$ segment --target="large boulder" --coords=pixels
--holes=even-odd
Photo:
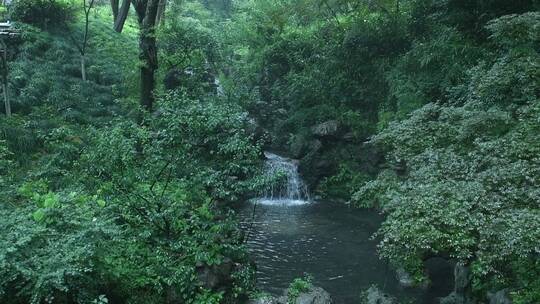
[[[331,304],[332,300],[330,294],[323,289],[319,287],[313,287],[307,292],[301,293],[296,299],[294,303],[297,304]]]
[[[456,293],[457,292],[452,292],[451,294],[443,298],[441,298],[439,303],[442,304],[469,304],[470,302],[466,299],[464,295]]]
[[[465,294],[468,292],[470,285],[471,281],[470,268],[459,263],[457,263],[454,269],[454,279],[455,283],[454,287],[454,291],[459,294]]]
[[[301,293],[291,302],[292,299],[289,299],[288,292],[287,290],[284,291],[284,295],[279,297],[265,296],[255,299],[248,301],[248,304],[332,304],[333,302],[329,293],[323,289],[319,287],[311,287],[309,290]]]
[[[290,151],[291,156],[296,159],[302,158],[304,156],[308,153],[309,145],[308,139],[304,136],[300,135],[295,135],[290,138],[289,152]]]
[[[398,304],[397,300],[389,295],[382,292],[381,290],[374,286],[371,286],[367,291],[365,295],[364,303],[369,304]]]
[[[311,130],[313,135],[317,137],[325,138],[332,137],[337,137],[339,134],[340,130],[340,126],[337,120],[331,120],[319,124],[312,127]]]
[[[381,166],[385,163],[384,157],[384,153],[375,145],[371,143],[363,143],[363,144],[356,146],[352,152],[352,153],[356,158],[355,160],[360,166],[361,171],[369,174],[374,175],[381,171]]]
[[[269,296],[265,296],[258,298],[249,300],[247,304],[281,304],[276,298]]]
[[[509,297],[508,292],[508,290],[504,289],[494,293],[488,293],[489,303],[490,304],[512,304],[512,302]]]
[[[404,268],[400,268],[396,270],[396,277],[400,285],[401,286],[405,288],[410,288],[414,287],[416,282],[415,281],[411,274],[407,272]]]
[[[468,266],[458,263],[454,266],[454,291],[449,295],[445,297],[440,300],[440,304],[469,304],[474,303],[470,295],[470,288],[471,280],[470,269]]]
[[[333,157],[334,155],[330,153],[310,153],[304,157],[300,159],[299,166],[299,172],[306,183],[310,189],[314,189],[318,184],[322,178],[335,174],[337,167],[337,159]]]

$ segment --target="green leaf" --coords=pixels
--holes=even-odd
[[[59,201],[59,200],[56,194],[49,192],[45,197],[45,199],[43,203],[43,206],[46,208],[54,208]]]
[[[32,216],[33,218],[36,222],[40,222],[44,219],[45,215],[45,211],[43,209],[39,209],[34,212],[33,212]]]
[[[102,208],[106,206],[106,202],[104,200],[100,199],[98,201],[97,199],[97,203],[101,208],[102,206]]]

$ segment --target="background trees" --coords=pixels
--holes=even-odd
[[[166,2],[155,0],[112,1],[87,14],[75,14],[70,1],[19,0],[10,10],[22,35],[9,46],[17,50],[8,84],[13,92],[13,116],[0,118],[0,209],[2,234],[0,238],[0,302],[11,303],[55,301],[59,303],[89,302],[140,303],[240,303],[253,288],[253,274],[234,218],[227,207],[254,194],[261,181],[257,178],[262,148],[276,150],[300,160],[302,172],[317,195],[348,201],[359,206],[380,208],[387,218],[378,234],[381,255],[412,273],[418,282],[426,280],[423,261],[437,255],[469,267],[472,279],[467,297],[485,302],[487,292],[507,289],[515,303],[539,303],[539,149],[538,4],[534,1],[389,0],[365,1],[171,1],[166,23],[160,23]],[[81,81],[80,53],[68,37],[88,30],[93,33],[86,52],[86,81]],[[228,278],[212,284],[203,274],[226,271]]]
[[[23,34],[13,45],[18,51],[12,65],[11,85],[14,93],[13,116],[0,118],[0,212],[3,218],[0,225],[5,232],[0,238],[0,303],[106,303],[238,303],[253,289],[253,275],[235,218],[230,214],[229,206],[256,189],[260,149],[252,135],[247,115],[235,100],[218,97],[214,90],[195,90],[195,88],[213,85],[199,79],[168,92],[157,85],[159,114],[136,112],[138,95],[137,20],[128,17],[122,35],[115,34],[110,25],[113,18],[108,5],[97,5],[90,15],[89,29],[93,33],[88,48],[87,82],[81,81],[79,53],[70,36],[85,30],[84,15],[73,15],[70,27],[52,29],[49,22],[47,29],[23,23],[17,24]],[[213,38],[207,37],[186,50],[170,47],[164,48],[165,59],[184,58],[183,67],[198,66],[211,59],[205,43]],[[188,37],[196,36],[190,32],[210,32],[203,26],[212,20],[200,20],[198,28],[183,27]],[[189,12],[186,8],[182,15],[171,16],[171,24],[181,24]],[[212,15],[200,4],[197,10],[210,19]]]
[[[515,286],[515,300],[519,303],[528,303],[538,297],[536,279],[531,280],[518,265],[527,265],[530,273],[538,272],[538,228],[533,223],[538,223],[538,157],[538,97],[533,88],[538,85],[539,76],[537,72],[538,53],[534,46],[537,40],[532,33],[540,20],[537,12],[528,14],[505,16],[489,22],[487,28],[491,33],[490,38],[500,49],[491,60],[469,70],[469,83],[460,87],[448,105],[431,103],[416,111],[402,122],[393,124],[372,139],[387,149],[387,161],[394,163],[405,163],[406,175],[398,176],[390,170],[380,174],[377,180],[366,185],[354,197],[360,204],[378,203],[389,216],[379,233],[382,238],[381,253],[395,262],[418,272],[421,278],[423,260],[434,255],[449,257],[472,267],[473,281],[476,292],[501,288],[508,285]]]
[[[268,139],[267,146],[300,159],[302,171],[315,190],[331,199],[339,197],[365,207],[378,207],[388,216],[379,233],[381,254],[399,267],[404,265],[420,281],[425,279],[423,262],[434,256],[440,256],[470,266],[472,275],[471,298],[486,299],[486,293],[511,286],[513,300],[521,304],[538,301],[537,281],[523,271],[523,264],[532,273],[538,273],[537,227],[527,221],[538,222],[537,186],[538,114],[538,37],[534,33],[538,25],[537,4],[531,1],[510,2],[498,1],[313,1],[247,2],[231,26],[231,40],[242,41],[230,50],[232,58],[239,60],[232,76],[239,78],[237,91],[251,92],[258,101],[247,107],[261,124]]]
[[[159,23],[160,18],[157,13],[164,14],[165,10],[165,2],[162,0],[123,0],[121,8],[118,12],[117,9],[118,3],[114,1],[110,3],[112,4],[115,23],[114,27],[116,31],[121,32],[129,12],[129,8],[132,2],[137,15],[139,27],[139,60],[141,61],[140,74],[140,103],[142,107],[148,111],[152,111],[154,102],[155,74],[158,67],[158,55],[156,37],[156,27]]]
[[[90,0],[88,3],[86,0],[83,0],[83,4],[84,22],[84,29],[83,36],[81,44],[77,44],[77,49],[78,47],[81,57],[81,74],[83,81],[86,81],[86,55],[89,37],[90,34],[89,29],[89,16],[92,9],[94,5],[94,0]]]

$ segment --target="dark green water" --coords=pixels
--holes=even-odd
[[[313,276],[315,284],[322,287],[331,293],[336,304],[359,303],[360,292],[375,284],[388,293],[397,297],[404,303],[436,303],[436,298],[447,295],[450,291],[452,270],[450,265],[436,261],[429,264],[428,272],[433,282],[430,287],[424,290],[416,289],[407,289],[400,287],[394,273],[385,262],[379,259],[376,252],[376,242],[369,239],[378,228],[382,220],[381,216],[373,211],[361,210],[334,203],[322,203],[287,205],[278,204],[266,205],[247,203],[239,212],[242,219],[242,226],[248,234],[248,246],[257,265],[258,285],[264,291],[278,295],[283,291],[294,278],[300,277],[307,273]]]

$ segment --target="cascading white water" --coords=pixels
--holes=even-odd
[[[218,77],[215,77],[214,81],[215,89],[216,87],[216,92],[217,96],[221,96],[221,97],[225,96],[223,85],[221,83]]]
[[[269,205],[297,205],[306,204],[310,202],[309,194],[306,186],[300,177],[298,171],[298,165],[297,161],[279,156],[269,152],[264,152],[267,159],[266,164],[266,174],[270,179],[278,177],[277,181],[269,183],[262,198],[258,200],[259,203]]]

